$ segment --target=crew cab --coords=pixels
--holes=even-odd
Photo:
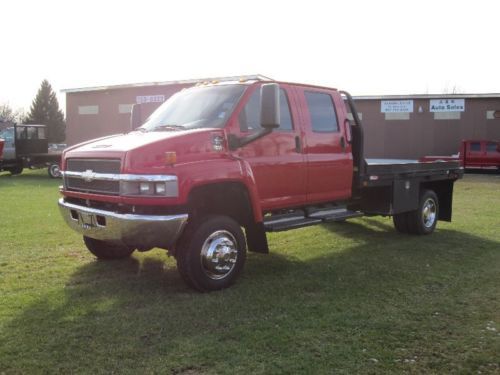
[[[176,258],[179,272],[188,284],[202,292],[226,288],[234,282],[243,269],[247,250],[262,253],[269,253],[266,232],[287,230],[365,215],[392,215],[397,231],[418,235],[433,233],[438,220],[450,221],[452,216],[452,195],[454,182],[463,175],[463,170],[458,162],[419,162],[415,160],[365,160],[363,153],[363,129],[350,94],[332,88],[272,81],[240,81],[204,84],[181,91],[164,103],[139,127],[137,112],[132,110],[132,132],[111,136],[80,144],[65,150],[62,159],[63,184],[59,204],[62,215],[70,227],[82,234],[87,249],[100,259],[128,258],[134,250],[146,251],[156,247],[165,249]],[[347,119],[350,112],[353,117],[352,123]]]
[[[421,159],[421,161],[448,161],[459,160],[465,169],[476,169],[495,170],[500,172],[500,142],[491,140],[463,140],[460,146],[460,150],[457,154],[448,156],[426,156]]]

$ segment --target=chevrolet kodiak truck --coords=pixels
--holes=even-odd
[[[363,129],[352,99],[348,93],[325,87],[269,81],[239,81],[204,84],[181,91],[164,103],[139,127],[126,134],[110,136],[80,144],[65,150],[62,159],[63,187],[59,207],[67,224],[81,234],[88,250],[100,259],[128,258],[134,250],[147,251],[156,247],[165,249],[176,258],[179,272],[186,282],[199,291],[211,291],[229,287],[243,270],[247,251],[269,253],[266,232],[282,231],[365,215],[392,216],[396,229],[403,233],[422,235],[433,233],[438,220],[451,221],[453,184],[464,173],[458,161],[422,162],[407,160],[366,160],[363,155]],[[139,125],[132,110],[132,127]]]

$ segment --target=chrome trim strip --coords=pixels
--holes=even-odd
[[[129,174],[119,174],[97,173],[92,172],[87,174],[83,172],[65,171],[60,173],[62,173],[63,177],[80,178],[78,179],[91,180],[121,181],[142,182],[161,182],[178,181],[177,176],[173,175],[151,175]]]
[[[188,214],[166,215],[152,215],[122,214],[114,212],[82,206],[66,202],[61,198],[58,202],[61,213],[67,224],[74,230],[88,237],[113,243],[124,244],[141,249],[146,249],[154,247],[170,248],[174,245],[183,230],[188,218]],[[104,225],[100,224],[96,216],[104,217]]]

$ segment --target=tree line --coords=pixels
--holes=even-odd
[[[62,143],[65,139],[65,134],[66,124],[63,112],[60,108],[56,95],[50,84],[47,80],[43,80],[37,93],[31,104],[30,110],[26,115],[23,110],[14,111],[8,104],[0,104],[0,121],[5,123],[42,124],[47,126],[47,135],[49,143]]]

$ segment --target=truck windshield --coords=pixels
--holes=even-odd
[[[223,127],[242,95],[245,89],[245,85],[223,85],[219,86],[198,87],[185,90],[174,95],[158,108],[138,130],[143,131],[158,131],[179,130],[199,128],[219,128]]]

